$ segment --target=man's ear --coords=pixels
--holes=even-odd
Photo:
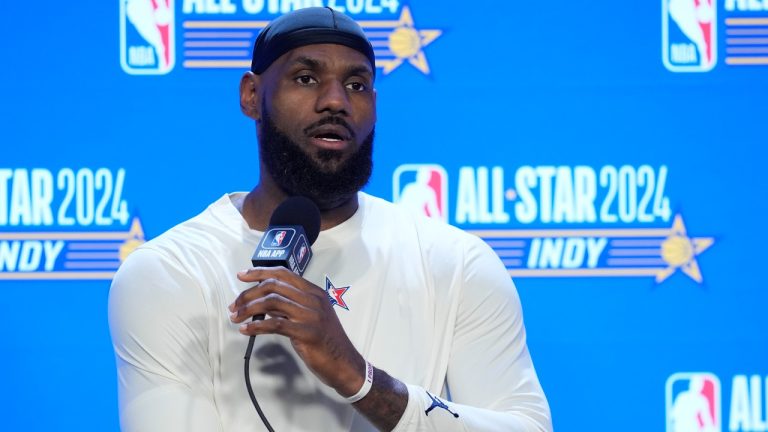
[[[242,77],[240,83],[240,103],[241,111],[247,116],[259,122],[261,115],[261,76],[248,71]]]

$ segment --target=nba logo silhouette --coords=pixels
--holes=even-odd
[[[714,0],[662,0],[662,37],[663,63],[668,70],[675,72],[706,72],[714,68],[717,58],[717,6]]]
[[[311,255],[307,241],[304,235],[300,235],[297,241],[296,246],[294,250],[296,266],[299,274],[302,275],[308,263]]]
[[[121,66],[126,73],[137,75],[160,75],[169,73],[175,65],[175,27],[174,0],[120,0],[120,20]]]
[[[448,177],[442,166],[434,164],[406,164],[398,167],[393,174],[393,202],[406,207],[415,213],[421,214],[448,222]]]
[[[687,372],[685,373],[676,373],[669,377],[666,383],[666,406],[667,432],[721,432],[721,397],[719,379],[711,373],[699,372]]]
[[[306,245],[302,245],[299,250],[297,260],[299,263],[303,262],[303,260],[306,254],[307,250],[308,250]]]
[[[271,246],[281,246],[282,243],[287,233],[286,231],[278,231],[274,236],[272,241]]]

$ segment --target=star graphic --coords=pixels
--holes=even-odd
[[[119,248],[119,252],[120,262],[124,262],[128,255],[146,241],[141,223],[138,217],[135,217],[132,222],[128,237]]]
[[[696,257],[710,247],[714,243],[714,239],[710,237],[688,237],[682,216],[676,215],[668,237],[663,242],[661,246],[661,255],[663,259],[669,266],[656,274],[656,282],[661,283],[669,277],[679,269],[684,273],[697,282],[702,284],[703,278]]]
[[[384,76],[390,73],[406,61],[425,74],[430,74],[430,69],[423,48],[429,45],[442,34],[442,30],[430,29],[415,29],[413,18],[409,6],[403,6],[399,19],[391,21],[359,21],[360,25],[366,32],[374,48],[376,56],[376,66],[382,68]]]
[[[350,286],[340,287],[339,288],[335,287],[327,275],[325,276],[326,283],[325,290],[327,294],[332,305],[337,305],[346,310],[350,310],[342,297],[350,288]]]

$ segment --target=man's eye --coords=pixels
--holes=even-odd
[[[308,75],[303,75],[296,78],[296,82],[303,85],[308,85],[313,84],[317,82],[312,76]]]
[[[356,92],[366,91],[366,85],[360,82],[352,82],[348,84],[347,83],[347,88]]]

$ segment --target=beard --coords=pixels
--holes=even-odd
[[[259,140],[259,153],[263,165],[277,185],[289,196],[304,196],[310,199],[322,210],[333,209],[343,204],[364,187],[369,181],[373,166],[372,158],[374,130],[365,138],[358,149],[345,160],[343,152],[337,150],[321,149],[314,157],[302,150],[300,146],[277,128],[263,107],[263,112]],[[341,119],[327,118],[318,123],[344,123]]]

